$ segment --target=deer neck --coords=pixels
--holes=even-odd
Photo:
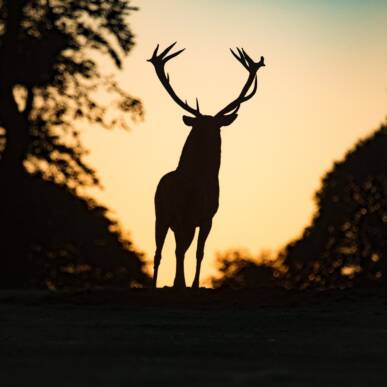
[[[181,154],[177,170],[181,173],[196,179],[217,179],[219,171],[221,158],[221,140],[220,133],[209,138],[198,131],[192,129],[186,141]]]

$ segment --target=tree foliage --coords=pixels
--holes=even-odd
[[[289,244],[283,251],[284,264],[288,267],[288,285],[305,287],[314,286],[322,287],[339,286],[346,286],[358,283],[385,282],[387,274],[387,125],[385,124],[367,138],[358,142],[346,155],[342,161],[335,163],[331,171],[324,176],[321,188],[316,194],[317,211],[310,226],[305,229],[301,238]]]
[[[264,256],[255,259],[242,251],[232,251],[218,257],[218,275],[211,280],[214,287],[251,288],[265,286],[284,286],[290,288],[331,288],[386,283],[387,277],[387,122],[366,139],[359,141],[345,156],[343,160],[334,164],[332,169],[322,178],[322,185],[315,195],[317,210],[310,225],[303,232],[302,236],[285,247],[274,261]]]
[[[36,176],[26,175],[19,184],[21,189],[13,193],[13,202],[2,211],[3,217],[0,229],[2,238],[1,251],[0,288],[44,288],[57,289],[80,288],[146,286],[149,282],[142,254],[135,249],[127,236],[122,231],[120,224],[109,216],[108,210],[91,199],[82,199],[55,183],[46,181]],[[0,191],[0,202],[4,203],[4,191]]]
[[[47,287],[54,288],[147,285],[148,279],[141,254],[136,251],[117,223],[111,220],[107,211],[90,198],[80,197],[78,188],[99,184],[96,172],[83,160],[87,151],[79,138],[82,126],[95,124],[108,129],[116,127],[127,128],[128,113],[134,119],[142,118],[142,106],[139,100],[131,96],[118,85],[114,77],[113,70],[122,66],[122,60],[133,46],[133,37],[127,18],[134,9],[127,0],[0,0],[0,226],[1,248],[0,287]]]
[[[254,258],[244,251],[233,250],[217,256],[217,268],[218,272],[216,276],[211,278],[211,283],[214,288],[251,288],[276,287],[281,285],[280,280],[282,273],[282,268],[272,258],[269,254],[264,252],[259,257]]]
[[[126,0],[101,1],[97,0],[10,0],[1,2],[0,11],[0,50],[2,47],[3,74],[12,85],[19,105],[28,121],[28,143],[24,159],[30,172],[38,174],[45,178],[74,188],[98,183],[98,179],[94,170],[82,160],[87,152],[80,140],[80,127],[84,125],[97,124],[105,128],[123,127],[127,129],[127,113],[131,113],[132,118],[139,119],[142,115],[142,106],[139,100],[131,96],[119,86],[112,75],[102,70],[111,64],[121,68],[123,58],[133,46],[133,35],[128,24],[128,16],[136,9]],[[0,122],[5,129],[4,136],[10,131],[19,129]],[[12,45],[7,47],[7,32],[11,27],[14,34],[10,37]]]

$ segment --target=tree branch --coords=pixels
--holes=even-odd
[[[27,87],[27,92],[25,108],[23,112],[24,117],[28,120],[32,109],[33,107],[34,95],[33,88],[31,87]]]

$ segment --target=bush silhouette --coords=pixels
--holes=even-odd
[[[267,253],[263,253],[255,259],[247,253],[243,251],[233,250],[217,256],[217,265],[218,274],[211,278],[211,283],[214,288],[232,288],[236,289],[243,288],[260,288],[264,287],[269,288],[281,286],[280,278],[281,276],[281,268],[270,257]]]

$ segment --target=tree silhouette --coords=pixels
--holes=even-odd
[[[110,66],[104,57],[110,57],[114,66],[120,68],[122,59],[133,47],[133,38],[127,18],[134,9],[127,0],[100,1],[64,0],[0,0],[0,177],[1,181],[0,200],[0,225],[1,247],[0,287],[56,287],[146,284],[148,279],[144,271],[140,254],[135,251],[116,223],[107,217],[107,211],[88,198],[79,197],[79,188],[99,184],[98,178],[94,170],[82,160],[86,150],[79,138],[81,125],[97,124],[105,128],[126,127],[127,112],[136,120],[142,117],[142,104],[120,88],[112,75],[100,70]]]
[[[255,259],[242,251],[231,251],[218,257],[218,275],[211,279],[213,287],[250,288],[265,286],[284,286],[294,288],[318,287],[323,288],[386,283],[387,267],[387,124],[385,124],[367,138],[358,142],[346,155],[342,161],[334,163],[333,169],[322,178],[322,186],[315,196],[317,211],[313,218],[311,225],[306,228],[300,238],[288,244],[280,253],[276,260],[270,260],[264,255]]]
[[[61,289],[66,288],[117,287],[142,286],[149,284],[149,278],[146,273],[142,255],[134,249],[129,239],[122,231],[120,224],[110,218],[107,210],[91,199],[80,198],[57,184],[36,177],[27,175],[21,180],[18,191],[14,193],[14,199],[4,207],[4,199],[0,191],[0,199],[3,214],[1,226],[1,249],[0,288],[24,288],[28,287]]]
[[[73,188],[99,183],[95,171],[81,159],[86,151],[79,138],[79,124],[98,124],[106,128],[127,127],[126,120],[120,113],[131,112],[133,118],[140,118],[142,114],[141,103],[121,89],[111,75],[102,73],[99,59],[102,55],[111,57],[114,66],[121,67],[122,57],[127,54],[133,45],[133,36],[128,26],[127,16],[135,9],[125,0],[102,1],[54,0],[8,0],[0,2],[0,51],[1,55],[0,78],[1,85],[0,98],[0,126],[4,128],[3,150],[1,168],[12,179],[20,173],[25,164],[30,172]],[[114,108],[114,118],[110,109]]]
[[[264,252],[255,259],[245,252],[236,250],[237,251],[230,251],[217,256],[217,266],[218,274],[211,278],[211,283],[214,288],[232,288],[236,289],[241,288],[269,288],[281,286],[280,278],[282,274],[282,269],[272,258],[268,253]]]
[[[317,193],[315,198],[318,208],[311,225],[305,229],[301,238],[289,244],[281,255],[288,270],[288,284],[292,286],[319,286],[324,287],[386,281],[387,249],[387,125],[383,124],[377,131],[367,138],[358,142],[346,155],[343,161],[335,163],[332,170],[323,177],[321,189]]]

